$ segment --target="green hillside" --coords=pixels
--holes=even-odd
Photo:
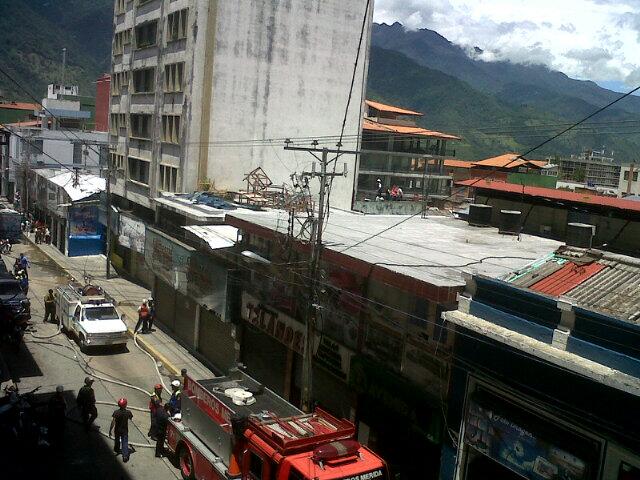
[[[61,79],[62,47],[67,48],[66,83],[78,84],[82,96],[95,96],[94,82],[99,75],[110,70],[113,0],[0,0],[0,66],[7,71],[25,88],[37,98],[43,98],[47,84]],[[6,99],[21,100],[30,100],[23,90],[0,74],[0,91]]]
[[[455,146],[457,158],[480,159],[510,151],[523,152],[559,131],[567,124],[573,122],[594,111],[597,107],[584,100],[559,93],[544,87],[523,86],[519,83],[507,84],[498,92],[494,93],[474,88],[466,82],[437,70],[420,65],[399,52],[373,47],[371,53],[368,82],[368,97],[426,113],[418,122],[423,126],[460,135],[465,140]],[[599,134],[598,131],[628,131],[616,123],[612,125],[585,127],[576,132],[567,134],[537,151],[533,157],[564,155],[579,152],[583,146],[595,147],[605,145],[616,152],[617,159],[632,161],[640,149],[640,136],[627,134]],[[609,122],[640,121],[640,116],[619,109],[611,109],[592,121]]]

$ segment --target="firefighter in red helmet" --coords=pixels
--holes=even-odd
[[[115,454],[122,453],[123,462],[128,462],[129,458],[128,429],[128,423],[133,417],[132,412],[127,409],[127,398],[120,398],[117,403],[119,408],[113,412],[112,419],[109,431],[109,436],[114,432],[114,450]]]

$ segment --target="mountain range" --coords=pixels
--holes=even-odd
[[[426,113],[418,122],[428,128],[459,134],[464,140],[455,147],[459,158],[477,159],[512,151],[523,153],[621,96],[590,81],[577,80],[541,65],[481,61],[477,58],[478,48],[471,52],[449,41],[434,31],[426,29],[409,31],[396,22],[394,25],[374,24],[368,82],[368,97]],[[614,152],[617,159],[623,162],[636,161],[640,142],[640,97],[629,96],[590,119],[588,124],[583,125],[531,153],[532,158],[578,153],[584,148],[605,149]]]
[[[576,121],[619,97],[618,93],[600,87],[593,82],[576,80],[540,65],[528,65],[505,62],[486,62],[477,58],[481,49],[466,49],[454,44],[434,31],[426,29],[411,31],[396,23],[392,25],[376,24],[373,28],[367,94],[370,98],[425,112],[419,122],[422,126],[460,135],[464,140],[454,146],[458,158],[478,159],[511,151],[524,152]],[[94,96],[96,77],[110,69],[113,0],[0,0],[0,67],[14,78],[19,86],[0,74],[0,98],[30,101],[27,91],[39,99],[44,96],[46,85],[62,79],[62,47],[67,49],[66,80],[79,85],[81,95]],[[640,150],[640,97],[630,96],[591,119],[589,123],[531,153],[531,158],[578,153],[584,148],[600,148],[604,146],[623,162],[635,161]]]
[[[79,84],[81,96],[95,96],[95,81],[101,74],[110,70],[110,57],[113,22],[113,0],[0,0],[0,67],[15,79],[19,86],[0,73],[0,96],[10,100],[32,101],[25,90],[40,100],[45,95],[47,84],[62,80],[62,49],[67,48],[67,66],[64,73],[67,83]]]

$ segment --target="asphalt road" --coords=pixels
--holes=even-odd
[[[8,267],[12,268],[13,258],[23,251],[31,261],[29,296],[32,308],[33,335],[27,334],[23,345],[17,353],[7,345],[0,346],[0,350],[13,380],[18,382],[22,393],[40,386],[36,399],[45,404],[58,384],[64,387],[69,416],[62,445],[59,449],[30,449],[26,451],[0,437],[0,458],[6,460],[0,464],[0,478],[87,479],[93,480],[142,479],[180,479],[179,471],[166,459],[155,459],[153,448],[137,447],[126,464],[113,451],[113,442],[96,431],[86,433],[77,422],[77,412],[75,408],[75,397],[86,375],[79,364],[76,354],[83,356],[95,373],[141,387],[148,391],[159,381],[152,360],[129,340],[126,350],[103,349],[81,354],[76,344],[77,354],[71,349],[69,340],[63,333],[48,339],[38,339],[34,337],[56,334],[57,325],[43,323],[44,309],[43,299],[48,289],[68,282],[69,278],[43,254],[30,244],[17,244],[9,256],[3,256]],[[130,406],[147,408],[149,396],[135,390],[96,379],[94,386],[97,400],[115,404],[118,398],[127,397]],[[147,411],[133,411],[134,421],[129,427],[129,442],[148,444],[149,415]],[[96,424],[101,432],[108,433],[112,413],[117,407],[113,405],[98,405],[98,417]],[[164,376],[165,385],[172,379]]]

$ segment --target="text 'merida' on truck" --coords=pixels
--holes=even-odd
[[[170,450],[177,454],[181,474],[184,479],[213,480],[237,479],[262,480],[387,480],[387,469],[384,461],[365,446],[356,441],[354,423],[336,418],[319,408],[307,415],[239,370],[235,369],[228,376],[196,381],[185,373],[182,395],[181,418],[170,420],[167,432],[167,442]]]
[[[125,345],[127,340],[127,327],[122,317],[116,309],[115,301],[110,297],[99,287],[91,285],[82,286],[77,283],[57,287],[55,292],[56,308],[56,315],[65,330],[76,336],[83,350],[95,346]]]

